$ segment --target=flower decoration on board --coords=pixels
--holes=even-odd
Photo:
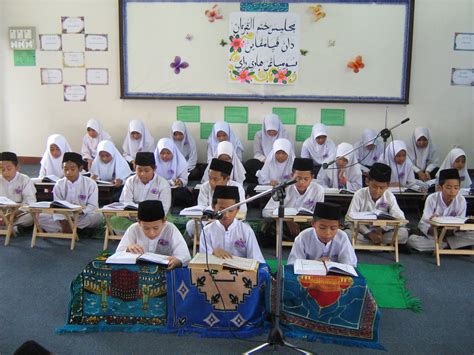
[[[220,12],[220,7],[219,9],[218,4],[216,4],[210,9],[205,11],[205,15],[208,17],[208,21],[212,23],[213,22],[216,20],[224,19]]]
[[[352,69],[354,73],[358,73],[360,70],[361,69],[365,67],[365,64],[363,63],[362,56],[358,55],[360,56],[356,56],[354,60],[349,62],[347,65],[348,68]]]
[[[315,5],[309,7],[309,11],[312,13],[314,22],[317,22],[326,16],[326,14],[322,9],[322,5]]]
[[[286,69],[282,70],[278,69],[274,69],[273,68],[272,73],[274,77],[273,81],[274,83],[283,84],[287,84],[288,82],[288,78],[291,74],[292,72]]]
[[[237,80],[241,83],[251,83],[253,79],[253,77],[252,77],[255,73],[250,71],[246,69],[243,70],[239,72],[237,70],[233,70],[232,72],[235,76],[236,80]]]
[[[186,68],[190,65],[187,62],[181,61],[181,57],[179,56],[175,56],[174,62],[170,63],[170,67],[173,69],[174,69],[175,74],[179,74],[181,70]]]
[[[334,40],[328,40],[327,46],[330,47],[335,47],[336,41]]]
[[[231,43],[230,44],[230,52],[241,52],[245,42],[244,41],[239,35],[234,35],[236,36],[230,36],[229,39]]]
[[[219,42],[220,46],[224,47],[229,43],[223,39],[221,39],[220,44]]]
[[[185,38],[187,41],[191,41],[195,38],[194,37],[192,34],[188,33],[185,37]]]
[[[306,56],[306,55],[308,52],[308,50],[302,49],[300,49],[300,53],[302,56]]]

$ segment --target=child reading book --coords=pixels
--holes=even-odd
[[[161,201],[153,200],[147,200],[139,203],[138,208],[138,221],[129,227],[122,238],[117,248],[116,252],[123,252],[125,251],[137,254],[154,253],[168,256],[168,269],[172,269],[183,266],[186,266],[190,259],[190,254],[185,241],[183,237],[175,225],[166,220],[165,213]]]

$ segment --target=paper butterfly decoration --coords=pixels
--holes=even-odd
[[[180,56],[176,56],[174,60],[174,62],[170,63],[170,67],[173,69],[174,69],[175,74],[179,74],[181,69],[184,69],[188,67],[189,65],[187,62],[181,61],[181,57]]]
[[[300,49],[300,51],[301,55],[306,56],[306,55],[308,52],[308,50],[302,49]]]
[[[352,69],[354,73],[358,73],[360,69],[364,68],[365,66],[362,60],[362,55],[361,57],[360,55],[355,57],[354,61],[350,61],[347,65],[348,68]]]
[[[205,13],[205,14],[208,18],[209,23],[210,22],[214,22],[214,21],[219,19],[223,19],[223,17],[220,13],[220,10],[217,4],[215,4],[210,10],[206,10]]]
[[[316,22],[325,17],[326,15],[326,13],[322,11],[322,5],[316,5],[314,6],[310,6],[309,8],[313,16],[314,21]]]
[[[222,38],[219,44],[223,47],[224,47],[229,43],[227,42],[223,39]]]

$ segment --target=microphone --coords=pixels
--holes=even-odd
[[[203,211],[202,216],[202,220],[211,220],[218,219],[222,218],[223,215],[219,213],[212,210],[209,210],[207,209]]]
[[[295,179],[291,179],[293,180],[290,180],[283,182],[280,184],[274,187],[274,189],[286,188],[286,187],[294,184],[298,181]]]
[[[325,163],[322,164],[322,167],[324,170],[328,168],[328,167],[336,162],[336,160],[332,160],[332,161]]]
[[[379,135],[386,141],[390,136],[391,135],[391,131],[401,125],[409,121],[411,119],[409,118],[405,118],[404,120],[390,128],[386,128],[380,131]]]

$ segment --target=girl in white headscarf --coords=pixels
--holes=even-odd
[[[461,188],[471,188],[472,181],[469,175],[468,171],[466,167],[466,162],[467,158],[466,154],[463,149],[457,148],[453,148],[448,154],[441,165],[439,170],[436,176],[437,182],[439,177],[439,171],[446,169],[451,169],[453,168],[458,170],[460,176],[461,184]]]
[[[417,178],[423,181],[426,181],[434,178],[438,169],[438,155],[432,140],[428,129],[423,127],[417,127],[414,131],[411,143],[408,147],[408,154],[413,164],[414,173]]]
[[[263,185],[270,185],[275,186],[291,178],[293,163],[295,156],[292,144],[288,139],[280,138],[273,143],[273,148],[269,153],[262,169],[257,174],[259,183]]]
[[[53,175],[62,178],[64,175],[62,166],[62,162],[63,156],[65,152],[71,152],[71,149],[65,137],[59,134],[54,134],[48,137],[47,142],[46,149],[40,162],[41,166],[39,174],[39,178],[43,178],[48,175]]]
[[[245,179],[245,169],[241,162],[238,158],[236,152],[232,143],[228,141],[223,141],[218,144],[216,154],[213,158],[216,158],[220,160],[224,160],[233,163],[233,168],[230,177],[231,180],[238,182],[242,184]],[[208,179],[209,163],[205,171],[201,182],[203,183],[209,180]]]
[[[301,156],[303,158],[311,158],[315,166],[318,167],[322,165],[329,157],[335,156],[336,150],[336,145],[331,139],[327,138],[328,135],[326,127],[324,124],[318,123],[313,126],[312,133],[310,137],[305,140],[302,147]]]
[[[377,137],[377,133],[373,130],[368,128],[363,131],[362,135],[361,140],[354,144],[354,148],[361,147],[356,152],[357,159],[359,164],[359,168],[361,169],[363,173],[368,173],[372,165],[377,162],[382,155],[383,157],[383,143],[375,138]]]
[[[107,132],[102,129],[100,122],[94,119],[90,119],[87,123],[86,128],[88,133],[84,136],[82,144],[81,153],[83,158],[88,164],[88,168],[89,170],[94,159],[97,155],[97,147],[99,143],[104,140],[110,140],[111,136]]]
[[[326,188],[334,188],[347,190],[354,192],[362,188],[362,174],[355,157],[355,152],[347,153],[354,149],[350,143],[342,143],[337,146],[335,157],[328,158],[327,162],[334,159],[337,161],[326,169],[319,170],[317,181],[319,184]]]
[[[242,155],[244,148],[240,140],[231,129],[229,124],[226,122],[216,122],[213,127],[211,134],[208,139],[208,146],[207,155],[208,163],[216,156],[217,152],[217,147],[219,143],[225,141],[229,141],[234,146],[237,157],[241,162],[242,158]]]
[[[399,140],[394,140],[387,145],[385,152],[385,160],[381,156],[380,162],[384,163],[390,166],[392,171],[391,177],[390,186],[395,187],[405,187],[412,186],[415,182],[415,177],[413,169],[413,165],[410,159],[407,155],[407,149],[406,145],[403,141]]]
[[[92,180],[101,180],[111,182],[117,187],[122,186],[126,178],[132,174],[132,172],[126,160],[121,155],[111,140],[102,140],[97,147],[97,156],[95,157],[90,170]]]
[[[137,152],[154,152],[155,146],[154,139],[149,131],[141,120],[132,120],[129,124],[128,131],[123,143],[123,155],[128,162],[133,164]]]
[[[171,131],[173,141],[176,146],[185,158],[187,161],[187,170],[189,171],[193,170],[196,166],[197,160],[197,151],[196,144],[194,139],[188,130],[184,122],[179,121],[175,121],[172,125]]]
[[[264,116],[262,128],[263,129],[255,134],[253,146],[254,152],[254,159],[257,159],[263,163],[264,163],[269,155],[273,148],[273,144],[277,139],[284,138],[288,139],[288,134],[286,131],[279,118],[276,114],[268,114]]]
[[[158,142],[154,154],[157,167],[156,170],[157,175],[161,176],[169,182],[170,186],[183,187],[187,185],[188,181],[187,163],[185,158],[170,138],[161,138]]]

